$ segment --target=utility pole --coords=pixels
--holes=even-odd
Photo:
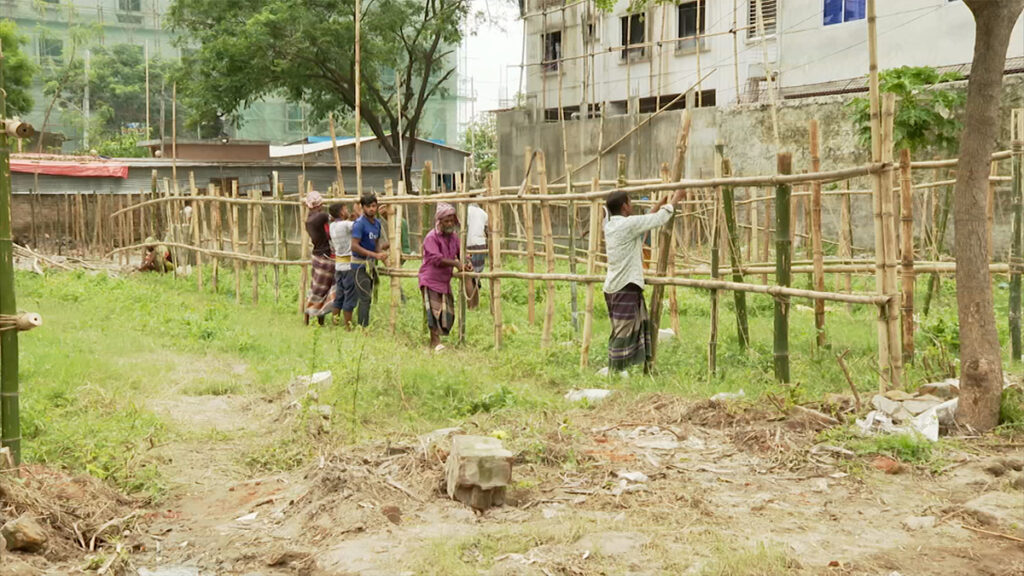
[[[10,136],[24,138],[30,137],[34,131],[30,125],[6,119],[6,93],[0,89],[0,188],[0,319],[12,319],[17,312],[14,288],[13,249],[11,210],[12,188],[10,166]],[[20,463],[20,430],[18,364],[18,331],[11,322],[0,325],[0,442],[10,449],[15,466]],[[0,50],[0,86],[3,86],[3,54]]]

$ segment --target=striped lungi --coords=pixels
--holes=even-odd
[[[623,370],[632,365],[645,364],[645,370],[651,358],[652,348],[651,331],[648,313],[642,289],[634,284],[629,284],[620,291],[613,293],[604,293],[611,323],[611,332],[608,349],[609,357],[609,369],[613,371]]]
[[[329,256],[312,255],[312,266],[311,283],[305,308],[305,313],[311,317],[321,317],[334,311],[333,302],[335,298],[334,292],[335,280],[335,261]]]
[[[421,288],[427,320],[428,329],[435,330],[442,335],[448,335],[454,324],[455,317],[454,308],[454,299],[452,293],[440,293],[424,286]]]

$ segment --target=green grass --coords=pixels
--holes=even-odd
[[[282,274],[279,300],[275,302],[271,270],[262,269],[260,305],[250,304],[251,276],[243,271],[243,305],[236,305],[230,268],[221,271],[219,292],[207,290],[198,294],[194,279],[138,274],[122,279],[87,273],[17,274],[18,306],[44,315],[44,327],[21,335],[21,378],[25,460],[56,465],[108,479],[128,491],[158,495],[164,486],[157,469],[145,456],[150,447],[187,434],[148,409],[148,399],[172,394],[203,395],[246,394],[280,398],[294,376],[329,369],[334,379],[317,402],[334,407],[329,433],[318,434],[317,441],[345,443],[472,422],[494,429],[514,429],[515,444],[532,460],[574,466],[574,455],[565,451],[545,452],[543,433],[530,428],[558,424],[559,414],[572,412],[560,397],[571,387],[614,387],[628,395],[667,393],[696,398],[742,389],[755,401],[766,392],[780,392],[772,373],[772,298],[760,295],[747,295],[753,346],[745,352],[738,350],[731,297],[722,296],[718,374],[709,378],[706,366],[709,302],[705,291],[678,289],[681,335],[659,348],[659,374],[622,381],[595,375],[605,363],[608,318],[600,287],[596,287],[594,333],[589,370],[579,371],[579,333],[572,330],[569,285],[557,284],[553,346],[540,350],[541,326],[526,321],[526,281],[503,281],[504,348],[494,351],[486,287],[480,308],[468,314],[467,344],[439,355],[429,352],[415,278],[401,281],[408,300],[401,308],[395,336],[388,329],[389,283],[384,279],[368,332],[303,326],[297,312],[297,271]],[[791,317],[790,348],[794,386],[784,389],[791,400],[802,401],[849,389],[834,356],[844,349],[856,385],[866,397],[877,387],[875,310],[831,305],[828,318],[829,349],[816,349],[812,311],[796,306]],[[301,464],[311,453],[307,422],[300,418],[291,429],[271,431],[241,460],[256,469],[287,469]],[[920,331],[919,350],[955,345],[937,329]],[[935,317],[948,317],[955,301],[948,281],[933,305]],[[922,366],[910,367],[911,382],[919,383],[932,377]],[[544,283],[536,283],[538,321],[543,313]],[[998,308],[1005,316],[1005,303],[997,291]],[[581,285],[578,303],[582,311],[585,291]]]
[[[722,546],[716,549],[714,557],[704,565],[699,574],[701,576],[787,576],[795,573],[799,568],[799,564],[784,551],[775,546],[759,543],[752,549],[738,549]]]

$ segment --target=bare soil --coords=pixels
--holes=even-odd
[[[516,482],[506,506],[480,514],[444,497],[440,489],[446,444],[413,437],[327,449],[303,469],[252,478],[241,457],[295,420],[298,409],[289,398],[182,395],[178,387],[148,404],[188,434],[151,451],[172,483],[167,496],[154,506],[126,500],[94,481],[68,478],[32,485],[33,478],[52,473],[34,467],[23,485],[35,491],[32,498],[3,489],[5,516],[28,511],[54,526],[50,552],[44,556],[14,555],[49,574],[69,574],[92,562],[95,570],[122,545],[108,573],[252,575],[369,575],[458,573],[543,575],[618,574],[700,574],[717,560],[762,545],[781,552],[790,561],[780,570],[718,573],[936,576],[947,575],[1024,576],[1024,544],[964,528],[968,526],[1024,538],[1024,493],[1013,487],[1015,462],[1024,458],[1021,444],[990,438],[966,440],[940,471],[903,464],[896,475],[874,469],[870,457],[851,457],[817,445],[819,424],[748,407],[657,396],[630,401],[614,398],[590,410],[566,407],[571,426],[555,420],[542,434],[545,450],[522,454],[515,467]],[[963,505],[981,494],[1003,492],[1020,498],[1020,517],[994,521],[971,514]],[[138,513],[99,539],[100,558],[84,549],[67,515],[89,520],[87,534],[108,518],[122,518]],[[0,574],[19,574],[24,562],[8,560]],[[620,477],[619,472],[643,472],[647,481],[634,482]],[[919,517],[931,517],[935,525],[914,526]]]

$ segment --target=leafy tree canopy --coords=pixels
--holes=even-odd
[[[311,122],[321,121],[328,113],[352,111],[355,106],[354,57],[354,0],[248,0],[244,2],[226,2],[222,0],[174,0],[169,12],[171,28],[199,48],[185,58],[178,92],[195,112],[207,116],[228,116],[269,95],[283,94],[292,101],[309,104]],[[363,122],[377,136],[393,160],[399,159],[399,134],[416,135],[427,100],[444,94],[446,81],[455,73],[454,60],[449,58],[463,37],[460,25],[468,15],[470,0],[364,0],[361,8],[361,114]]]
[[[897,149],[907,148],[914,152],[930,147],[936,147],[945,152],[956,152],[962,125],[958,117],[967,96],[962,90],[940,87],[941,84],[963,79],[956,73],[939,73],[933,67],[906,67],[884,70],[879,75],[880,91],[897,95],[897,105],[893,129],[894,144]],[[869,149],[871,136],[870,119],[870,101],[866,96],[853,99],[847,106],[851,110],[861,145]]]
[[[29,113],[33,106],[33,100],[29,92],[36,67],[22,49],[26,41],[24,36],[18,33],[16,24],[10,20],[0,20],[0,40],[3,52],[3,72],[4,76],[3,87],[6,93],[7,114],[12,115]]]
[[[497,166],[497,155],[496,121],[494,114],[484,114],[472,120],[468,125],[463,136],[461,147],[471,153],[475,170],[474,177],[477,183],[481,182],[486,174],[494,171]]]

